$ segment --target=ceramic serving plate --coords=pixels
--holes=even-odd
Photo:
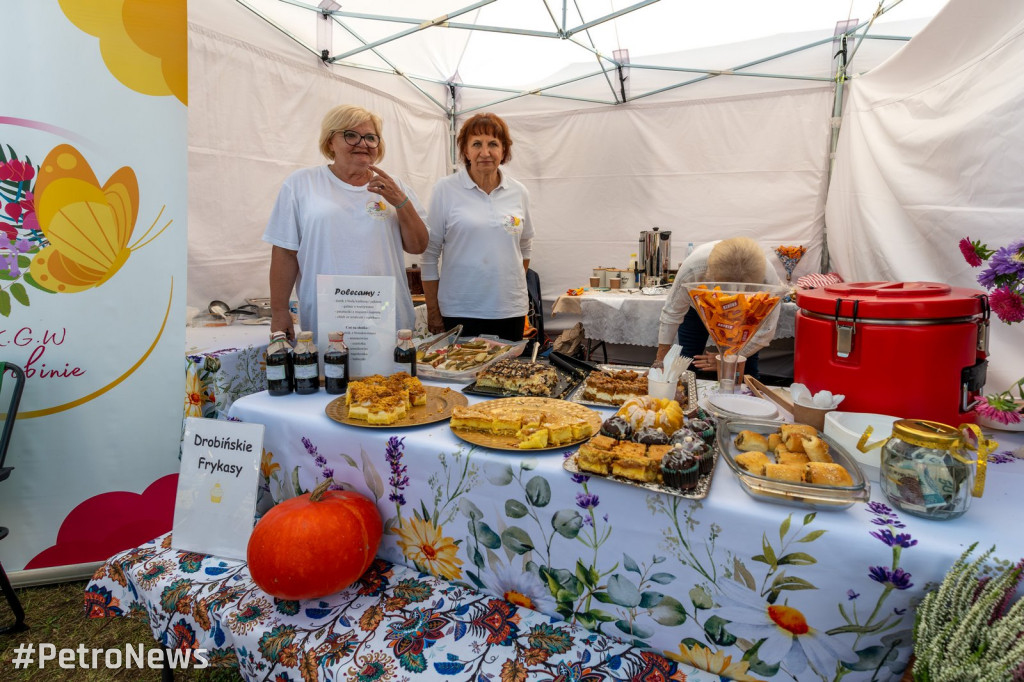
[[[849,472],[853,484],[849,486],[832,486],[782,481],[751,473],[743,469],[736,463],[735,458],[741,451],[734,445],[735,437],[740,431],[749,430],[766,435],[778,431],[781,422],[772,420],[726,419],[718,423],[717,440],[720,453],[728,465],[736,474],[743,488],[751,497],[763,501],[818,510],[839,510],[847,508],[858,502],[866,502],[870,496],[870,486],[858,464],[842,446],[824,433],[819,432],[818,436],[829,446],[829,453],[835,462],[841,465]]]

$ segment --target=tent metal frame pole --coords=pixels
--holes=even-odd
[[[563,30],[564,37],[568,38],[576,33],[583,31],[637,10],[659,1],[660,0],[642,0],[642,1],[628,7],[616,11],[568,30]],[[565,4],[563,1],[563,8]]]
[[[391,42],[401,38],[434,26],[444,25],[450,17],[455,17],[475,10],[492,3],[497,0],[480,0],[476,3],[437,18],[425,21],[412,28],[402,31],[360,47],[332,57],[328,60],[332,63]]]
[[[476,10],[497,0],[481,0],[445,16],[423,21],[412,18],[327,10],[296,0],[277,0],[330,18],[363,45],[338,55],[325,57],[244,0],[236,1],[328,64],[388,73],[400,76],[436,106],[447,113],[450,109],[421,87],[417,82],[450,85],[447,81],[411,75],[401,71],[375,48],[427,28],[438,27],[488,31],[568,40],[581,49],[591,52],[598,60],[597,70],[569,79],[526,90],[459,83],[457,87],[508,93],[512,95],[457,112],[453,116],[482,109],[530,95],[603,105],[615,105],[645,98],[721,76],[738,76],[754,78],[769,78],[815,82],[830,82],[832,78],[788,74],[742,71],[751,67],[819,46],[834,40],[833,36],[726,69],[702,69],[630,63],[630,69],[702,74],[698,77],[621,98],[610,76],[611,69],[623,67],[618,61],[583,43],[573,35],[658,1],[646,0],[567,30],[569,0],[561,0],[561,23],[554,32],[534,31],[507,27],[487,26],[450,22],[450,18]],[[363,19],[413,24],[411,28],[374,42],[366,42],[343,18]],[[600,75],[604,77],[611,95],[611,100],[556,94],[550,90]],[[887,8],[882,0],[872,19],[847,31],[847,36],[864,29],[858,40],[910,40],[906,37],[869,35],[868,31],[876,18],[903,0],[897,0]],[[369,51],[389,68],[347,63],[344,58]],[[553,24],[557,22],[546,1]]]

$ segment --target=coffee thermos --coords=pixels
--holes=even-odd
[[[671,268],[671,231],[664,231],[654,227],[649,230],[644,230],[640,232],[638,251],[641,285],[645,286],[662,284]]]

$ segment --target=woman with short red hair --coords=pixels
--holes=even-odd
[[[526,281],[534,230],[529,210],[529,198],[526,188],[499,168],[510,160],[512,143],[507,124],[497,115],[482,112],[464,122],[458,136],[459,155],[465,167],[435,184],[429,210],[430,239],[422,260],[422,275],[430,332],[440,332],[461,324],[465,336],[487,334],[513,341],[522,340],[529,303]]]

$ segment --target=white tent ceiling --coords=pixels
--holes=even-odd
[[[765,90],[819,85],[832,79],[833,34],[838,21],[862,40],[852,71],[865,72],[890,54],[944,4],[945,0],[794,0],[770,4],[759,0],[721,0],[713,3],[684,0],[368,0],[305,2],[296,0],[236,0],[279,29],[308,51],[332,64],[398,74],[441,109],[450,109],[443,88],[439,97],[437,84],[462,83],[455,113],[469,112],[530,93],[535,98],[569,98],[578,106],[620,103],[627,100],[716,96],[722,92],[720,80],[757,80],[752,88]],[[623,74],[617,67],[626,65],[618,50],[628,50],[628,71]],[[884,18],[884,27],[869,24],[877,12]]]

